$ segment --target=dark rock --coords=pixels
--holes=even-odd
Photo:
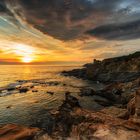
[[[34,88],[34,85],[33,85],[29,88]]]
[[[17,82],[22,83],[28,82],[25,80],[17,80]]]
[[[12,108],[12,105],[10,105],[5,108],[9,109]]]
[[[70,92],[66,92],[65,95],[65,101],[64,102],[68,103],[72,108],[76,107],[80,107],[80,106],[79,102],[77,98],[71,95],[70,96]]]
[[[38,92],[38,90],[32,90],[32,92]]]
[[[104,98],[100,96],[94,96],[94,101],[95,101],[100,105],[105,106],[103,107],[110,106],[113,104],[113,103],[105,98]]]
[[[0,97],[5,96],[12,94],[12,93],[6,90],[2,90],[0,94]]]
[[[77,124],[83,121],[84,119],[86,119],[81,116],[74,116],[71,114],[74,109],[76,108],[80,108],[79,102],[77,98],[71,95],[70,96],[70,92],[66,92],[65,95],[65,99],[62,104],[59,108],[57,112],[55,113],[53,113],[55,118],[55,124],[56,122],[55,129],[53,130],[58,131],[59,131],[59,135],[63,137],[67,137],[69,136],[73,125],[76,124]]]
[[[53,81],[45,83],[51,86],[56,86],[60,84],[60,83],[56,81]]]
[[[80,89],[79,97],[80,96],[91,96],[96,95],[96,91],[94,89],[90,88],[84,88]]]
[[[17,89],[14,87],[8,87],[7,90],[10,91]]]
[[[25,92],[29,91],[29,89],[25,87],[24,88],[20,88],[19,91],[21,93],[27,93]]]
[[[117,96],[112,93],[113,92],[102,90],[98,91],[96,91],[96,95],[99,96],[100,96],[107,99],[111,102],[115,102],[114,103],[118,100]]]
[[[63,86],[66,86],[66,84],[63,84]]]
[[[106,59],[102,61],[94,60],[94,62],[90,64],[85,64],[83,69],[77,69],[69,71],[68,72],[64,71],[63,74],[67,76],[74,76],[80,78],[86,79],[94,81],[98,81],[104,83],[121,82],[128,82],[137,79],[139,76],[140,78],[140,63],[139,65],[140,59],[140,52],[139,52],[126,56],[119,57]]]
[[[84,76],[86,73],[86,69],[84,68],[82,69],[76,69],[69,71],[63,71],[62,74],[66,76],[74,76],[78,78],[84,78]]]

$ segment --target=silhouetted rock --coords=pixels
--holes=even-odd
[[[102,61],[94,60],[94,62],[90,64],[85,64],[83,69],[76,69],[71,71],[63,72],[64,75],[70,76],[74,76],[80,78],[87,79],[95,81],[104,82],[102,83],[119,82],[128,82],[137,79],[139,76],[140,78],[140,52],[136,52],[136,53],[126,56],[119,57],[106,59]]]

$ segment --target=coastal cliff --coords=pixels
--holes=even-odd
[[[102,83],[117,82],[128,82],[137,79],[139,76],[140,78],[140,52],[136,52],[136,53],[125,56],[120,57],[112,58],[105,59],[101,61],[94,59],[93,63],[85,64],[82,69],[77,69],[70,71],[66,72],[65,70],[63,73],[65,75],[75,76],[76,77],[90,80],[95,81],[104,82]]]

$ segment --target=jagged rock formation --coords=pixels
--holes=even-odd
[[[83,69],[78,69],[67,72],[63,72],[63,74],[73,76],[75,76],[79,78],[89,79],[90,80],[104,82],[104,83],[111,82],[126,82],[134,80],[140,77],[140,52],[136,52],[136,53],[126,56],[119,57],[113,58],[105,59],[102,61],[96,60],[95,59],[93,63],[89,64],[85,64]]]

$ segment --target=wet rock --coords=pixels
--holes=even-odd
[[[79,97],[80,96],[92,96],[96,94],[96,91],[94,89],[90,88],[84,88],[80,89]]]
[[[65,76],[74,76],[78,78],[84,78],[84,75],[86,75],[86,69],[85,68],[83,69],[76,69],[69,71],[64,71],[61,73]]]
[[[16,88],[16,89],[20,89],[21,87],[21,85],[17,85]]]
[[[33,85],[29,88],[34,88],[34,85]]]
[[[7,86],[6,89],[9,91],[15,90],[17,87],[18,85],[19,87],[19,83],[15,82],[17,83],[12,83]]]
[[[2,90],[0,94],[0,97],[10,95],[12,93],[6,90]]]
[[[7,89],[8,91],[12,91],[16,89],[16,87],[8,87]]]
[[[118,97],[115,95],[110,91],[100,90],[102,91],[96,91],[96,95],[99,96],[103,97],[104,98],[105,98],[111,102],[117,103],[116,102],[118,101]]]
[[[47,82],[45,83],[51,86],[56,86],[60,84],[59,82],[55,81],[49,81],[51,82]]]
[[[17,82],[22,83],[26,83],[28,81],[26,80],[17,80]]]
[[[32,90],[32,92],[38,92],[38,90]]]
[[[66,92],[65,94],[65,98],[64,103],[65,105],[65,103],[70,105],[72,108],[76,107],[80,107],[80,105],[78,99],[70,94],[70,92]]]
[[[19,90],[20,93],[27,93],[25,92],[29,91],[29,89],[25,87],[21,88]]]
[[[9,109],[12,108],[12,105],[10,105],[5,108]]]

